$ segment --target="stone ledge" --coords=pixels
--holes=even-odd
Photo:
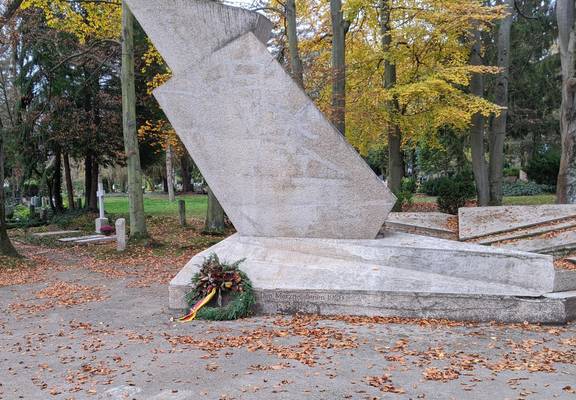
[[[310,313],[324,315],[340,314],[349,315],[383,316],[411,318],[429,318],[486,322],[492,321],[505,322],[524,322],[554,324],[564,324],[576,318],[576,292],[571,297],[557,298],[528,298],[509,296],[461,295],[428,293],[372,292],[348,291],[331,292],[327,291],[289,291],[279,290],[271,291],[257,291],[258,314],[281,314]]]

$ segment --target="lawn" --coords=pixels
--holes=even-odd
[[[176,202],[169,202],[167,195],[155,194],[146,194],[144,200],[144,207],[146,215],[170,215],[174,216],[178,215],[178,200],[185,200],[186,206],[186,215],[189,217],[204,217],[206,213],[207,203],[207,196],[203,195],[189,195],[177,196]],[[128,196],[110,196],[105,198],[105,209],[107,213],[116,214],[129,214]]]
[[[555,194],[542,194],[544,195],[524,196],[516,196],[504,197],[503,202],[504,205],[530,205],[555,204]],[[436,197],[423,195],[418,195],[414,197],[414,203],[436,203]]]

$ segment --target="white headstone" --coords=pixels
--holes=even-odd
[[[99,218],[97,218],[95,222],[96,228],[96,233],[102,233],[101,228],[109,223],[108,218],[105,217],[104,200],[105,193],[101,179],[98,182],[98,189],[97,194],[99,206]]]

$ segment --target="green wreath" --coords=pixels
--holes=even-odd
[[[217,300],[218,306],[205,306],[199,310],[196,315],[198,319],[219,321],[222,320],[233,320],[246,317],[252,314],[252,310],[255,303],[255,299],[251,282],[247,275],[239,269],[239,265],[245,260],[243,259],[231,264],[225,262],[221,262],[216,254],[213,253],[206,258],[201,267],[200,271],[193,276],[192,281],[194,288],[187,296],[187,300],[191,307],[199,300],[206,297],[213,289],[217,289]],[[222,295],[231,294],[231,300],[224,306],[222,306]]]

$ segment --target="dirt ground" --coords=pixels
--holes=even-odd
[[[232,322],[197,321],[186,324],[173,322],[167,308],[167,280],[178,266],[148,265],[130,265],[130,271],[110,263],[95,263],[84,255],[70,250],[20,244],[19,248],[37,263],[30,269],[3,270],[0,275],[0,399],[114,399],[177,400],[200,399],[304,399],[576,399],[576,326],[550,326],[459,323],[442,321],[347,317],[285,316],[258,317]]]

